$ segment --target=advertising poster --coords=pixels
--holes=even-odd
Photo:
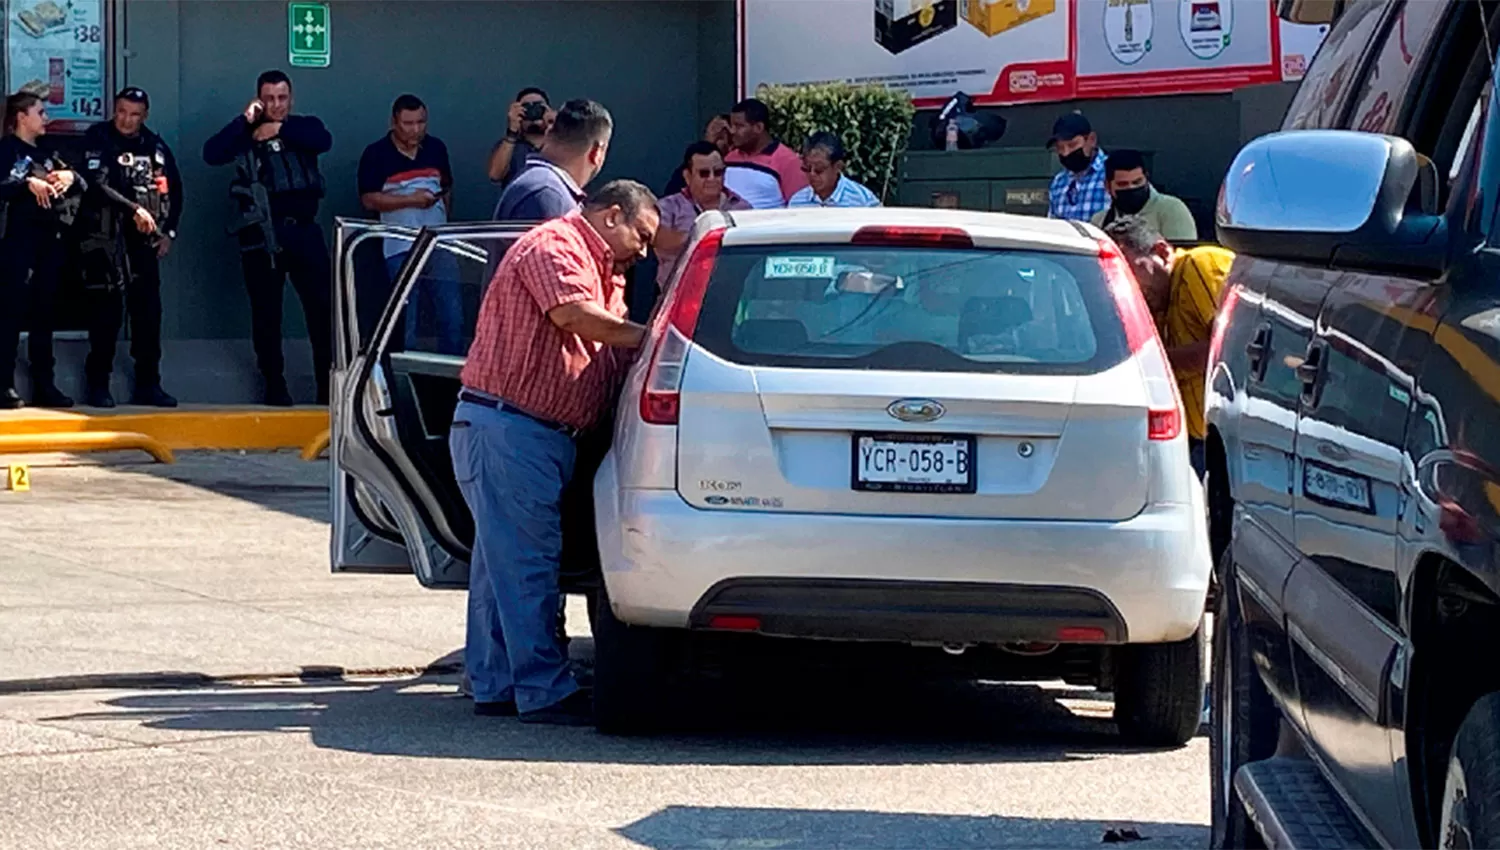
[[[103,0],[3,0],[5,12],[5,64],[7,91],[16,92],[24,87],[46,91],[47,110],[52,121],[65,125],[82,125],[104,119],[107,102],[105,71],[106,65]]]
[[[881,84],[909,91],[918,106],[937,106],[960,89],[982,104],[1230,91],[1243,86],[1301,79],[1327,28],[1286,24],[1275,17],[1272,0],[739,0],[741,84],[747,94],[764,84],[796,85],[832,81]]]

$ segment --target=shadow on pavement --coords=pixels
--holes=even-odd
[[[330,520],[329,491],[329,468],[327,460],[303,461],[295,451],[284,450],[275,452],[179,451],[175,464],[121,464],[118,469],[144,480],[157,479],[170,481],[248,502],[264,508],[323,523]]]
[[[970,816],[847,810],[809,810],[754,808],[670,806],[615,831],[620,835],[652,850],[704,850],[708,848],[761,847],[782,850],[890,850],[932,847],[955,848],[1073,848],[1100,844],[1111,829],[1136,831],[1140,838],[1130,843],[1144,848],[1204,846],[1209,837],[1207,826],[1181,823],[1134,823],[1124,827],[1113,822],[995,816]]]
[[[209,732],[306,732],[318,747],[354,752],[424,758],[637,764],[748,765],[865,765],[1089,760],[1099,755],[1138,752],[1119,741],[1105,703],[1083,704],[1077,713],[1058,701],[1059,692],[1036,686],[820,676],[816,680],[790,676],[776,684],[699,687],[691,698],[680,696],[672,734],[650,738],[612,738],[592,731],[526,725],[514,719],[475,717],[469,701],[456,693],[457,675],[397,680],[218,684],[190,691],[138,693],[106,700],[109,710],[47,719],[131,724],[162,730]]]

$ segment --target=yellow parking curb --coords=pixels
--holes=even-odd
[[[24,408],[13,411],[0,411],[0,454],[26,446],[26,451],[92,451],[139,448],[168,463],[173,450],[209,449],[236,450],[305,449],[330,427],[326,407],[278,409],[213,406],[196,406],[169,410],[133,407],[93,412]],[[118,440],[121,435],[129,435],[125,446]],[[116,435],[114,441],[96,435]]]
[[[0,434],[0,455],[45,452],[77,452],[139,450],[146,452],[160,463],[170,464],[176,462],[173,452],[159,441],[145,434],[119,431],[85,431],[70,433]]]
[[[304,461],[315,461],[330,445],[330,430],[326,427],[302,448],[301,457]]]

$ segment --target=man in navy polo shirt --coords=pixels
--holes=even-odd
[[[447,149],[441,140],[427,133],[428,112],[420,98],[405,93],[393,103],[390,133],[366,148],[359,163],[357,181],[362,205],[368,210],[379,213],[381,222],[413,228],[442,225],[447,222],[453,182]],[[417,286],[411,293],[405,313],[405,340],[407,349],[418,348],[419,316],[429,314],[435,317],[438,353],[462,355],[463,308],[456,257],[439,246],[434,248]],[[391,238],[383,240],[387,273],[392,283],[410,251],[409,241]]]
[[[563,216],[579,208],[586,196],[584,190],[603,168],[612,132],[612,116],[601,104],[588,100],[569,100],[558,112],[546,136],[541,153],[528,159],[524,170],[507,186],[493,215],[496,221],[539,222]]]

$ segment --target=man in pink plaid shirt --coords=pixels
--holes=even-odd
[[[645,328],[626,319],[623,272],[644,257],[660,222],[655,197],[644,185],[624,180],[607,183],[577,211],[545,223],[524,234],[507,252],[483,298],[450,435],[450,449],[459,486],[475,518],[465,662],[479,715],[518,715],[525,722],[579,725],[592,722],[591,700],[577,686],[556,633],[562,541],[561,500],[576,460],[575,436],[595,425],[608,410]]]

